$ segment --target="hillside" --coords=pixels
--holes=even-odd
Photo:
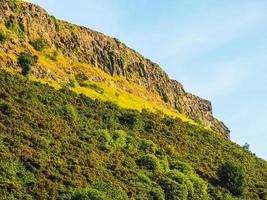
[[[7,0],[2,0],[0,4],[0,24],[2,29],[10,34],[10,42],[1,45],[0,65],[15,70],[21,70],[17,64],[15,55],[25,51],[38,56],[38,61],[32,70],[32,75],[37,78],[64,84],[70,80],[78,79],[81,81],[100,82],[110,88],[122,90],[131,96],[135,96],[142,101],[146,101],[147,103],[141,102],[142,107],[155,108],[159,109],[166,107],[176,113],[180,113],[206,126],[210,127],[229,138],[229,130],[223,123],[213,117],[211,103],[196,96],[185,92],[182,85],[176,81],[169,79],[167,75],[159,66],[128,47],[115,38],[111,38],[100,33],[62,21],[48,15],[46,11],[35,5],[23,2]],[[135,108],[130,101],[125,107]],[[96,68],[101,70],[104,74],[95,73]],[[114,80],[109,80],[111,76]],[[151,101],[153,105],[148,105]]]
[[[92,199],[84,197],[78,198],[87,194],[103,196],[94,199],[164,199],[164,180],[172,184],[170,190],[176,194],[177,198],[170,197],[165,199],[231,199],[231,193],[219,184],[216,170],[223,162],[230,161],[241,167],[247,176],[246,191],[239,199],[266,199],[267,163],[246,150],[215,133],[180,120],[161,115],[154,114],[144,110],[141,113],[137,111],[122,109],[114,104],[97,100],[92,100],[82,94],[78,95],[67,88],[57,91],[47,85],[29,81],[21,76],[0,72],[0,113],[1,177],[0,182],[2,199]]]
[[[0,0],[0,158],[0,191],[1,199],[33,199],[104,200],[114,199],[123,200],[127,199],[192,200],[267,200],[267,162],[257,157],[247,149],[230,141],[228,128],[221,122],[213,117],[211,103],[185,91],[180,83],[171,79],[159,66],[128,47],[117,39],[109,37],[89,29],[58,20],[36,5],[15,0]]]

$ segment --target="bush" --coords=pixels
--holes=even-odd
[[[126,139],[127,133],[125,131],[121,130],[117,130],[112,133],[112,137],[114,141],[114,145],[116,145],[116,147],[121,148],[125,146],[126,144]]]
[[[144,130],[148,132],[155,130],[157,126],[155,122],[151,120],[147,120],[145,121]]]
[[[186,185],[184,184],[180,184],[170,178],[166,177],[164,177],[159,180],[159,183],[161,187],[164,191],[165,195],[165,199],[172,200],[187,200],[188,195],[188,191]]]
[[[246,182],[244,173],[243,172],[240,168],[236,166],[231,163],[227,162],[227,163],[221,165],[217,170],[217,174],[219,178],[219,184],[229,190],[232,194],[236,196],[240,196],[244,193],[245,189]]]
[[[193,171],[192,167],[188,164],[178,160],[174,160],[176,161],[172,161],[170,165],[170,169],[174,170],[172,169],[174,169],[179,171],[185,174],[189,174],[193,173]]]
[[[86,188],[75,192],[73,195],[72,200],[108,200],[109,198],[102,192],[98,190],[91,188]]]
[[[66,105],[65,105],[63,109],[64,113],[64,115],[67,119],[71,120],[75,120],[77,116],[77,112],[76,110],[72,105],[68,104]]]
[[[0,30],[0,42],[4,42],[7,38],[7,36],[5,32],[1,29]]]
[[[158,159],[155,155],[151,154],[147,154],[147,155],[142,156],[137,162],[138,165],[143,167],[149,170],[158,171],[162,170],[161,169],[160,163]]]
[[[32,54],[27,53],[23,52],[25,53],[21,53],[18,58],[18,63],[22,68],[22,74],[25,76],[29,75],[29,74],[31,70],[32,65],[36,64],[37,60],[37,57],[35,56],[30,55]]]
[[[165,200],[165,197],[164,192],[161,188],[153,187],[152,191],[150,193],[152,197],[153,200]]]
[[[101,193],[106,195],[108,198],[109,199],[123,200],[127,200],[128,198],[127,194],[125,192],[121,187],[116,185],[109,182],[98,182],[97,184],[93,185],[93,188],[99,190],[97,191],[101,191]]]
[[[123,150],[124,152],[125,153],[131,155],[135,155],[139,153],[139,141],[135,139],[135,138],[128,135],[126,139],[127,139],[126,141],[126,145]]]
[[[180,172],[176,170],[174,170],[170,171],[167,175],[167,177],[173,180],[179,184],[182,185],[184,185],[188,195],[187,198],[188,200],[189,196],[191,199],[194,195],[194,189],[193,184],[189,179],[187,176]]]
[[[10,30],[14,32],[18,37],[18,38],[23,39],[25,39],[25,35],[24,28],[22,24],[17,24],[13,18],[9,19],[9,20],[5,22],[5,26]]]
[[[142,139],[141,141],[140,150],[146,153],[150,153],[154,154],[157,150],[157,147],[155,143],[150,140]]]
[[[52,21],[55,26],[56,33],[57,31],[58,33],[61,29],[61,27],[58,21],[54,16],[50,16],[51,21]]]
[[[166,103],[170,102],[169,101],[169,97],[164,93],[163,92],[162,100]]]
[[[11,115],[13,113],[13,109],[12,105],[4,101],[0,101],[0,111],[5,115]]]
[[[42,51],[47,45],[46,41],[42,38],[39,38],[37,39],[33,42],[31,44],[34,48],[34,49],[38,51]]]
[[[50,57],[51,60],[56,61],[58,60],[58,51],[54,50],[52,55]]]
[[[164,192],[157,183],[151,180],[150,177],[143,172],[139,172],[137,173],[133,173],[130,178],[130,179],[127,180],[127,185],[137,189],[138,191],[138,196],[134,198],[136,199],[147,199],[162,200],[166,199],[164,197]]]
[[[134,187],[141,188],[149,190],[151,189],[152,183],[151,179],[145,174],[140,172],[140,173],[134,175],[128,182],[129,185]]]
[[[143,123],[141,119],[140,120],[140,116],[136,113],[131,111],[127,111],[129,112],[126,112],[123,116],[119,117],[119,120],[121,124],[126,126],[130,129],[141,129],[143,127]]]
[[[101,151],[109,152],[113,151],[112,150],[113,145],[112,147],[113,140],[108,130],[102,129],[99,130],[95,130],[92,136],[96,139],[98,143],[97,145],[98,147]]]
[[[204,200],[209,199],[208,190],[208,188],[206,182],[197,176],[193,174],[190,174],[188,177],[191,182],[193,185],[193,187],[194,193],[192,197],[194,197],[191,199],[198,200]]]

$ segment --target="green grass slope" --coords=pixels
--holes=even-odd
[[[19,75],[10,74],[2,71],[0,75],[0,192],[1,199],[91,199],[97,200],[108,199],[188,199],[197,200],[216,199],[220,200],[231,199],[267,199],[267,163],[248,151],[226,139],[218,134],[197,126],[159,114],[151,113],[145,110],[141,112],[121,108],[111,103],[91,99],[82,94],[78,95],[67,88],[56,90],[46,85],[31,81]],[[237,194],[227,187],[217,175],[218,169],[224,162],[229,162],[238,167],[243,176],[242,194]]]

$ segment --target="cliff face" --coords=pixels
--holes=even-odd
[[[181,84],[175,80],[171,80],[165,72],[155,63],[145,58],[116,39],[104,35],[84,27],[77,26],[63,21],[60,21],[48,15],[46,11],[39,7],[30,3],[5,0],[1,0],[0,5],[0,23],[3,24],[10,22],[17,25],[25,34],[23,39],[11,38],[9,43],[0,46],[0,51],[9,54],[17,54],[23,50],[31,51],[26,42],[30,43],[38,38],[42,37],[50,47],[54,48],[61,52],[67,57],[76,62],[88,63],[101,69],[112,76],[121,76],[131,83],[135,83],[143,87],[152,92],[159,94],[165,102],[178,111],[194,119],[199,121],[205,125],[212,127],[229,138],[229,129],[221,122],[213,117],[211,103],[208,101],[186,92]],[[36,66],[34,73],[36,76],[59,80],[64,79],[63,77],[53,75],[47,71],[41,66]],[[1,66],[17,68],[17,63],[13,60],[8,58],[0,60]],[[70,69],[72,63],[68,63]]]

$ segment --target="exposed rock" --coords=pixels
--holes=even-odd
[[[151,91],[158,93],[163,98],[174,108],[194,119],[199,121],[208,126],[213,127],[224,135],[229,137],[229,129],[220,121],[213,117],[211,103],[194,95],[187,93],[179,82],[170,79],[166,73],[155,63],[145,58],[135,51],[127,47],[118,40],[107,36],[103,34],[84,27],[80,27],[63,21],[59,21],[48,15],[46,11],[38,6],[24,2],[19,3],[20,9],[15,11],[10,4],[11,0],[1,0],[0,5],[0,21],[5,22],[11,18],[20,26],[24,28],[26,40],[31,41],[41,36],[46,40],[49,46],[54,47],[70,58],[75,61],[88,63],[99,68],[113,76],[122,76],[129,81],[140,85]],[[30,50],[16,39],[9,47],[5,46],[0,48],[2,52],[7,49],[11,53],[18,53],[18,46]],[[36,77],[45,77],[53,79],[58,79],[49,73],[44,71],[39,66],[35,72]],[[9,63],[5,63],[9,68],[16,63]],[[2,60],[0,65],[4,64]]]

